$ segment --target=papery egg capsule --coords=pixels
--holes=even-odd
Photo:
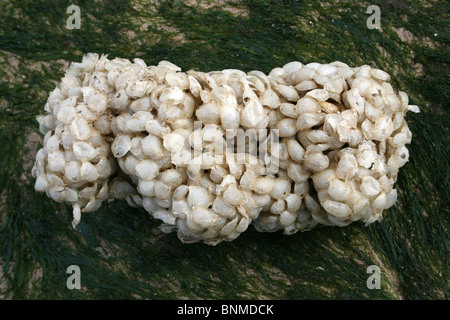
[[[293,84],[297,84],[303,81],[306,81],[311,79],[316,75],[316,71],[312,68],[306,67],[301,68],[293,73],[291,76],[291,80]]]
[[[350,195],[352,191],[350,186],[346,183],[338,179],[332,179],[329,184],[328,191],[329,195],[335,200],[340,201],[345,201]]]
[[[80,176],[81,180],[88,181],[93,181],[97,180],[98,176],[98,172],[96,168],[92,163],[88,162],[83,162],[83,163],[80,168]]]
[[[50,170],[56,172],[64,172],[64,170],[66,162],[64,155],[64,153],[58,150],[59,151],[53,151],[48,154],[48,165]]]
[[[381,192],[381,187],[378,181],[374,178],[370,176],[368,176],[363,178],[360,186],[360,190],[361,190],[363,194],[369,197],[375,196]]]
[[[237,215],[236,217],[226,224],[220,231],[220,235],[223,236],[228,236],[232,234],[236,227],[238,222],[239,222],[239,218]]]
[[[282,85],[278,85],[277,88],[277,89],[284,98],[290,101],[297,101],[299,98],[299,96],[296,90],[291,86]]]
[[[130,97],[127,94],[125,89],[121,89],[114,94],[110,102],[112,109],[117,113],[121,113],[125,112],[131,101]]]
[[[243,201],[244,200],[242,192],[238,190],[238,189],[235,185],[231,185],[224,191],[223,196],[223,198],[226,203],[230,205],[236,206],[240,205]]]
[[[141,145],[142,143],[142,148],[143,152],[151,158],[154,159],[161,159],[166,156],[167,156],[167,150],[164,149],[162,142],[162,140],[158,137],[150,134],[142,140]]]
[[[150,180],[154,179],[159,172],[159,167],[157,163],[155,161],[151,160],[143,160],[145,161],[141,161],[136,165],[135,170],[137,176],[142,179],[146,180]]]
[[[87,140],[91,135],[91,129],[88,123],[85,119],[80,117],[76,117],[72,122],[70,126],[70,130],[72,134],[76,139],[81,140]]]
[[[146,130],[146,125],[149,121],[153,120],[153,114],[147,111],[139,111],[134,114],[127,120],[126,127],[128,132],[141,132]]]
[[[305,150],[304,149],[297,140],[293,139],[288,139],[287,141],[286,139],[287,150],[290,156],[294,161],[299,162],[304,159],[303,158]]]
[[[297,163],[292,162],[287,165],[287,173],[288,177],[294,181],[296,183],[301,183],[305,181],[310,177],[310,173],[312,172],[302,165]]]
[[[216,197],[213,203],[212,209],[217,213],[222,216],[228,218],[232,218],[236,214],[236,210],[235,206],[227,204],[222,197]]]
[[[226,130],[234,130],[238,128],[239,128],[240,122],[240,115],[238,111],[236,109],[225,106],[222,106],[219,111],[219,115],[221,122],[222,127]]]
[[[73,209],[73,218],[72,225],[74,229],[77,226],[81,219],[81,210],[79,204],[74,204]]]
[[[268,176],[264,177],[260,177],[255,179],[252,184],[252,191],[253,191],[259,194],[269,194],[271,193],[274,186],[274,180],[271,176]]]
[[[322,123],[324,120],[324,116],[319,114],[306,113],[302,113],[298,118],[296,124],[296,129],[301,131],[304,130],[311,128],[317,125]]]
[[[36,181],[34,186],[36,191],[41,192],[48,190],[49,186],[49,184],[45,174],[40,174],[42,175],[37,176]]]
[[[292,225],[296,220],[297,216],[298,215],[294,213],[286,210],[287,211],[283,211],[280,215],[280,224],[284,227],[286,227]]]
[[[111,146],[111,150],[114,156],[114,157],[118,158],[122,157],[130,150],[131,146],[131,137],[128,135],[118,135],[114,140],[114,141]]]
[[[245,216],[242,216],[237,224],[235,229],[234,232],[234,236],[233,234],[231,235],[234,239],[235,238],[241,233],[245,231],[248,227],[250,223],[251,222],[249,218]],[[229,236],[228,238],[230,239],[231,237]]]
[[[351,214],[351,210],[349,206],[344,203],[336,201],[330,200],[326,200],[320,203],[322,204],[322,205],[325,210],[337,218],[342,219],[348,219]]]
[[[280,106],[280,110],[282,114],[288,117],[297,119],[296,118],[298,117],[297,112],[297,106],[291,103],[282,103]]]
[[[280,199],[273,202],[270,208],[270,212],[273,214],[279,214],[285,210],[286,206],[286,204],[284,200],[282,199]]]
[[[297,127],[296,126],[297,120],[292,118],[285,118],[279,122],[276,128],[277,130],[278,128],[278,135],[281,137],[289,137],[295,135],[297,131]]]
[[[195,113],[198,120],[206,124],[217,124],[219,121],[219,112],[220,108],[218,107],[216,103],[212,102],[211,103],[207,103],[202,105],[197,109]]]
[[[343,179],[349,179],[353,177],[357,170],[358,166],[358,164],[356,158],[351,154],[343,154],[339,160],[336,170],[336,174],[338,178]]]
[[[175,225],[176,218],[175,217],[169,210],[164,209],[160,209],[153,212],[152,213],[153,218],[161,220],[166,224],[171,225]]]
[[[372,201],[371,205],[371,208],[376,211],[379,210],[383,210],[386,208],[387,200],[386,194],[383,192],[382,192]]]
[[[299,210],[302,203],[302,196],[298,194],[289,194],[284,200],[286,203],[286,209],[291,212],[294,213],[298,211]]]
[[[281,103],[281,101],[278,95],[275,91],[269,89],[265,91],[259,96],[259,100],[262,105],[268,107],[272,109],[275,109],[279,107]]]
[[[306,80],[299,83],[295,86],[295,89],[299,91],[309,91],[317,88],[317,85],[315,81],[310,80]]]
[[[309,169],[316,172],[317,171],[321,171],[327,168],[329,164],[329,160],[327,156],[326,156],[320,152],[309,152],[311,153],[306,152],[304,158],[304,165]]]
[[[162,182],[172,187],[173,188],[178,187],[183,181],[181,174],[175,169],[170,169],[168,170],[167,170],[162,173],[160,178]]]
[[[156,179],[154,188],[155,192],[155,197],[160,199],[164,200],[168,199],[171,193],[171,187],[168,185],[159,180],[157,180]]]
[[[99,162],[96,165],[99,176],[99,178],[103,179],[107,177],[114,171],[112,166],[111,163],[114,160],[111,160],[105,157],[101,158],[100,158]]]
[[[301,69],[303,66],[304,65],[300,62],[296,61],[292,61],[292,62],[287,63],[281,68],[286,72],[284,73],[288,73],[288,74],[296,72],[296,71]]]
[[[84,142],[75,142],[73,145],[73,151],[76,157],[80,160],[84,161],[88,161],[92,159],[97,155],[97,151],[96,150],[90,143]]]

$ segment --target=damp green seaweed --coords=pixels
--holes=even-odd
[[[448,2],[428,1],[287,1],[164,1],[153,4],[140,0],[77,1],[81,14],[81,29],[66,29],[70,1],[10,0],[0,2],[0,245],[0,299],[449,299],[448,270],[449,174],[449,63]],[[327,63],[338,60],[353,66],[368,64],[391,73],[394,88],[407,92],[412,104],[420,105],[421,113],[406,115],[414,139],[409,146],[410,160],[401,170],[396,185],[400,193],[396,205],[385,212],[383,221],[367,226],[358,222],[346,227],[320,227],[288,236],[281,233],[258,233],[251,227],[236,240],[212,247],[204,244],[182,244],[174,234],[160,233],[159,224],[142,209],[132,209],[123,201],[106,202],[96,213],[84,214],[77,231],[71,227],[71,208],[36,192],[30,172],[35,154],[42,144],[35,117],[42,113],[48,94],[55,86],[71,61],[79,61],[86,52],[106,53],[108,57],[141,58],[150,65],[166,59],[185,69],[208,71],[228,68],[268,71],[291,61]],[[81,290],[68,290],[66,268],[78,264],[82,273]],[[367,6],[377,4],[381,13],[381,30],[366,28]],[[368,290],[366,284],[370,264],[381,267],[381,289]]]

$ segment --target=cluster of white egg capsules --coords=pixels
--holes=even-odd
[[[245,72],[233,69],[205,73],[191,70],[186,73],[169,61],[162,61],[156,66],[147,66],[143,60],[109,59],[104,55],[86,54],[81,63],[72,63],[58,86],[51,93],[45,106],[46,115],[39,116],[40,131],[45,135],[43,148],[38,151],[32,173],[36,179],[35,190],[44,192],[55,201],[70,203],[73,207],[73,227],[80,223],[81,213],[96,211],[104,200],[125,199],[132,207],[144,207],[154,218],[162,220],[161,228],[165,232],[175,231],[183,242],[203,242],[214,245],[224,240],[234,240],[252,224],[259,231],[273,232],[282,229],[286,235],[311,228],[318,224],[344,226],[358,220],[368,224],[381,219],[383,211],[395,203],[398,194],[393,187],[400,167],[408,161],[409,154],[405,144],[411,143],[411,133],[404,118],[407,111],[419,112],[419,107],[408,104],[408,95],[402,91],[394,92],[387,73],[366,65],[353,69],[341,61],[328,64],[291,62],[266,74],[259,71]],[[237,138],[248,132],[256,132],[252,144]],[[276,167],[268,170],[267,156]]]

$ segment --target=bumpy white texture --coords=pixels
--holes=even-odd
[[[419,107],[408,104],[408,95],[400,90],[397,94],[389,83],[390,77],[386,72],[366,65],[354,69],[339,61],[328,64],[291,62],[266,74],[259,71],[246,72],[230,69],[205,73],[191,70],[184,74],[178,66],[163,60],[156,66],[147,66],[143,60],[109,59],[105,55],[86,54],[81,63],[72,63],[61,82],[49,96],[45,109],[47,115],[39,116],[40,131],[44,134],[44,147],[38,151],[32,173],[36,179],[35,188],[58,202],[64,201],[73,205],[73,227],[80,223],[81,213],[96,211],[104,200],[124,199],[132,206],[145,208],[154,218],[162,220],[162,230],[166,232],[176,231],[182,242],[204,242],[214,245],[224,240],[234,240],[252,224],[259,231],[271,232],[281,230],[288,235],[320,224],[342,226],[361,220],[367,224],[381,220],[383,211],[396,203],[397,191],[393,188],[400,167],[408,161],[409,154],[405,145],[411,142],[411,133],[404,118],[407,111],[419,112]],[[268,174],[261,159],[249,154],[249,146],[237,146],[228,153],[218,146],[227,145],[226,138],[237,136],[241,130],[265,130],[278,133],[276,141],[269,140],[265,135],[257,137],[257,148],[277,159],[277,170]],[[235,159],[246,154],[239,163]]]

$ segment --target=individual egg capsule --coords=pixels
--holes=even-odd
[[[81,199],[85,199],[89,200],[93,197],[94,197],[97,191],[98,186],[97,183],[93,182],[88,182],[79,192],[79,196]]]
[[[297,111],[296,105],[295,105],[291,103],[282,103],[280,106],[280,110],[281,112],[284,116],[297,119],[298,116]]]
[[[292,61],[292,62],[287,63],[281,68],[286,72],[284,73],[290,74],[295,72],[303,67],[303,64],[300,62],[296,61]]]
[[[385,208],[383,209],[387,209],[393,206],[395,203],[397,199],[397,191],[396,189],[392,189],[386,196],[386,201]]]
[[[245,216],[241,216],[243,217],[240,217],[239,221],[236,226],[234,232],[235,233],[228,237],[229,239],[233,238],[233,239],[237,238],[237,236],[247,230],[247,229],[251,222],[250,218]]]
[[[290,193],[291,187],[291,182],[289,179],[285,178],[276,178],[274,182],[274,185],[270,194],[275,199],[283,199]]]
[[[85,161],[87,162],[83,162],[80,168],[80,176],[81,180],[86,181],[93,181],[97,180],[98,176],[98,172],[96,166],[95,167],[92,163]]]
[[[295,85],[301,82],[310,80],[316,75],[316,71],[312,68],[306,67],[305,66],[292,73],[292,75],[290,77],[293,84]]]
[[[381,192],[381,187],[379,183],[376,179],[371,176],[367,176],[362,179],[360,187],[361,192],[368,197],[371,197],[377,195]]]
[[[387,201],[387,197],[385,193],[383,192],[382,192],[371,202],[371,206],[372,210],[377,211],[384,210],[386,207]]]
[[[101,207],[102,201],[98,200],[94,197],[91,197],[86,205],[82,210],[83,213],[88,212],[93,212],[97,210]]]
[[[301,183],[307,180],[310,176],[311,171],[304,166],[298,163],[292,162],[290,162],[287,166],[287,173],[288,177],[294,181],[296,183]]]
[[[269,194],[271,193],[273,188],[274,188],[274,178],[270,176],[263,176],[265,177],[260,177],[255,179],[252,184],[251,189],[255,192],[259,194]]]
[[[221,122],[222,128],[225,130],[235,130],[239,128],[240,122],[240,115],[238,111],[225,105],[220,108],[219,115]]]
[[[187,200],[189,204],[193,207],[201,206],[202,207],[208,207],[211,203],[211,198],[207,191],[207,189],[201,187],[195,186],[189,186],[189,192],[187,196]]]
[[[308,150],[305,154],[304,159],[304,165],[309,169],[315,172],[324,170],[325,169],[329,166],[329,159],[327,156],[320,152],[308,152]]]
[[[214,211],[223,217],[230,218],[234,217],[236,213],[236,207],[227,203],[224,201],[223,197],[216,197],[213,203],[212,208]]]
[[[287,139],[286,142],[287,150],[290,156],[294,161],[299,162],[303,160],[304,155],[305,151],[304,149],[296,139]]]
[[[62,152],[58,150],[57,151],[53,151],[49,153],[48,154],[48,159],[47,157],[48,165],[50,170],[56,172],[64,172],[65,164],[66,164],[66,160],[63,152]]]
[[[270,211],[272,214],[280,214],[285,210],[286,206],[286,204],[284,200],[283,199],[279,199],[275,201],[271,204]]]
[[[255,206],[261,208],[267,208],[267,210],[269,210],[271,205],[273,202],[272,198],[271,198],[270,194],[258,194],[256,193],[252,195],[252,196],[255,202]]]
[[[211,227],[214,223],[219,217],[215,213],[208,209],[203,207],[195,207],[192,211],[187,217],[186,221],[189,228],[194,232],[198,233],[204,229]]]
[[[109,177],[111,173],[112,173],[116,170],[117,164],[114,158],[110,156],[108,157],[104,157],[100,158],[96,166],[99,176],[100,179],[103,179]]]
[[[161,175],[160,180],[164,183],[168,185],[172,188],[175,188],[181,185],[183,181],[183,178],[179,171],[175,169],[168,169],[170,170],[165,170]]]
[[[331,179],[328,189],[328,193],[334,200],[339,201],[344,201],[351,195],[352,191],[350,185],[338,179]]]
[[[254,172],[250,170],[246,170],[241,177],[239,181],[239,185],[241,189],[250,191],[253,181],[256,177],[255,173]]]
[[[292,213],[294,213],[298,211],[299,210],[302,203],[302,197],[300,194],[292,193],[290,194],[284,198],[284,200],[286,203],[286,210]]]
[[[155,193],[155,197],[162,200],[167,200],[171,194],[171,187],[168,185],[159,180],[156,180],[155,183],[154,187]]]
[[[217,104],[218,103],[212,102],[201,105],[195,112],[195,116],[196,114],[197,119],[205,124],[217,124],[219,121],[219,113],[220,109]]]
[[[283,97],[287,100],[290,101],[297,101],[299,98],[299,96],[296,90],[291,86],[279,84],[276,88],[277,90],[281,95]]]
[[[141,161],[136,165],[135,170],[137,177],[138,177],[145,180],[151,180],[156,178],[156,176],[159,172],[159,166],[155,161],[151,160],[145,160]]]
[[[156,136],[149,134],[148,136],[142,139],[141,143],[143,152],[152,159],[159,160],[171,154],[163,147],[162,139]]]
[[[351,179],[356,173],[358,168],[358,164],[357,160],[353,154],[351,154],[347,153],[347,154],[342,155],[339,160],[336,169],[336,176],[341,179]]]
[[[112,110],[119,114],[120,114],[126,111],[131,101],[130,97],[127,94],[125,89],[121,89],[116,92],[110,99],[110,103]]]
[[[155,197],[155,180],[147,180],[139,179],[137,190],[142,196],[151,198],[154,197]]]
[[[73,205],[73,218],[72,225],[74,229],[79,223],[81,219],[81,212],[80,205],[77,203]]]
[[[41,192],[43,192],[48,190],[50,185],[45,174],[42,174],[37,176],[36,181],[34,186],[36,191]]]
[[[126,128],[128,132],[141,132],[146,130],[146,124],[151,120],[153,120],[153,116],[151,112],[145,111],[139,111],[134,114],[128,119],[126,124]]]
[[[218,164],[215,164],[211,169],[210,173],[210,177],[213,182],[217,184],[220,184],[223,180],[224,176],[227,175],[227,171],[222,165]]]
[[[243,202],[244,198],[242,192],[233,184],[232,184],[227,187],[223,193],[223,198],[226,203],[230,205],[237,206],[241,204]]]
[[[344,203],[327,199],[328,200],[326,200],[320,203],[323,207],[328,213],[341,220],[342,219],[344,220],[350,218],[352,211],[350,207]]]
[[[278,135],[281,137],[290,137],[296,134],[297,130],[297,120],[292,118],[285,118],[280,121],[279,121],[277,126],[275,127],[278,131]]]
[[[111,150],[115,158],[119,158],[122,157],[127,154],[131,147],[131,135],[122,134],[117,136],[116,137],[111,146]]]
[[[70,125],[73,120],[75,119],[77,114],[75,108],[72,106],[65,106],[60,108],[57,114],[57,120],[67,125]]]
[[[70,125],[70,133],[71,131],[73,137],[79,140],[87,140],[91,135],[91,128],[87,121],[84,118],[80,117],[76,117],[72,122]]]
[[[176,217],[172,214],[170,210],[164,209],[160,209],[153,212],[152,213],[153,218],[156,219],[162,220],[166,225],[175,225],[176,219]]]
[[[301,131],[312,128],[313,127],[320,124],[324,122],[324,116],[320,114],[306,113],[302,113],[297,119],[296,126],[297,131]]]
[[[75,142],[73,145],[73,152],[74,154],[79,160],[84,161],[89,161],[94,158],[97,154],[98,153],[97,151],[90,143],[81,141],[79,142]]]
[[[274,109],[278,108],[280,106],[281,102],[280,98],[276,92],[270,89],[267,89],[269,90],[265,90],[259,97],[259,100],[262,105],[269,108]]]
[[[316,129],[318,130],[310,130],[308,134],[308,139],[315,144],[324,143],[328,141],[330,137],[328,135],[326,131],[320,130]]]
[[[296,220],[297,216],[297,214],[293,212],[285,210],[286,211],[281,212],[279,219],[280,224],[284,227],[287,227],[293,225]]]

